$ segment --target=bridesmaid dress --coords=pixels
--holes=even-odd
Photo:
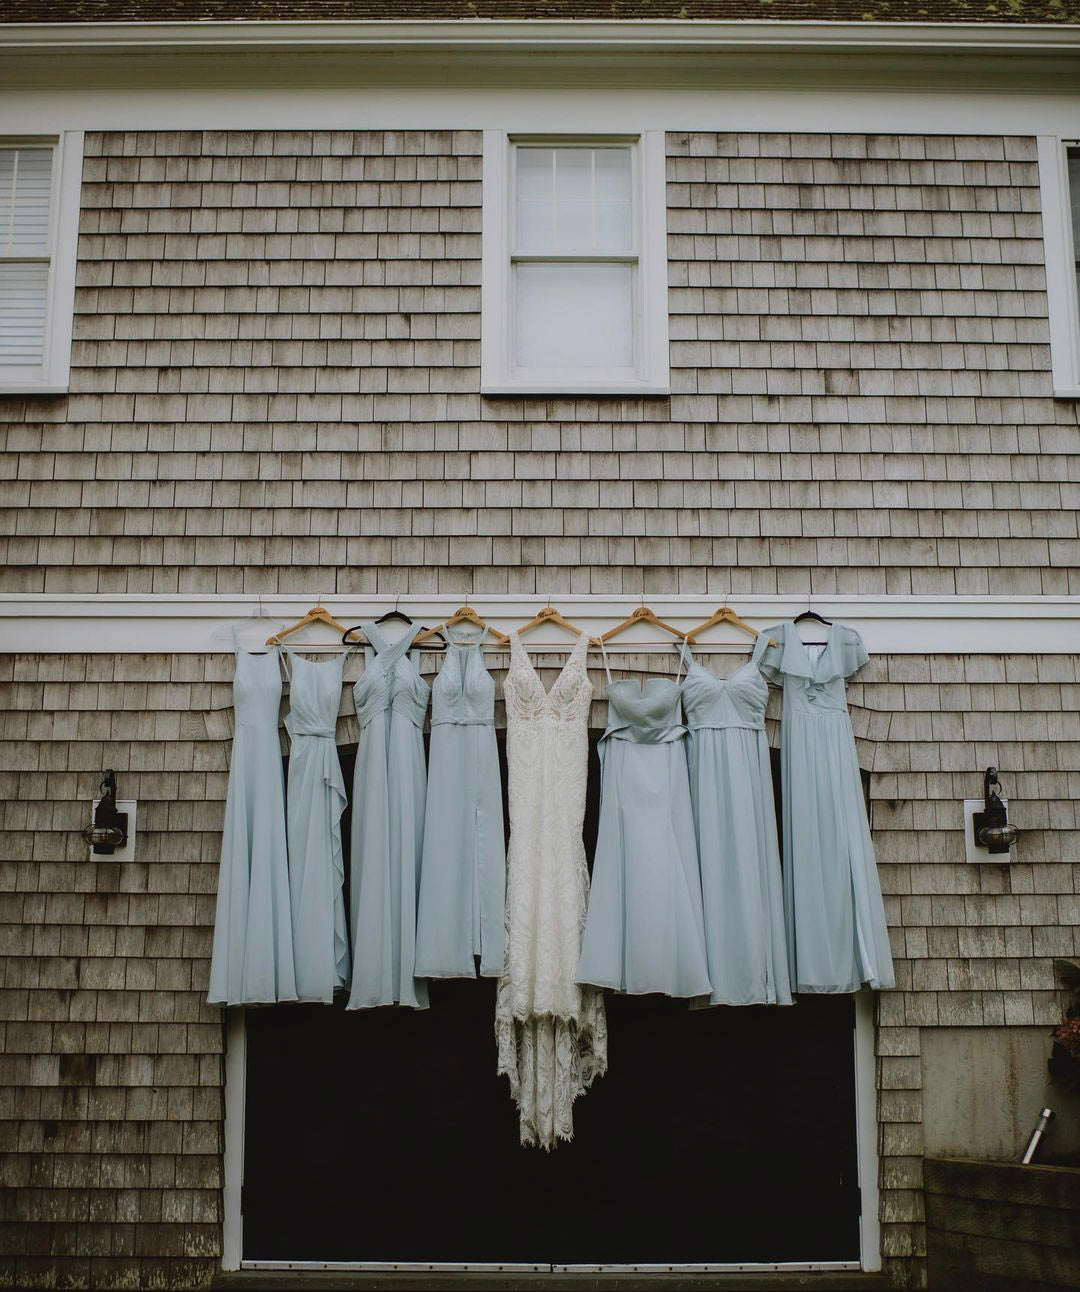
[[[285,722],[291,741],[287,802],[287,820],[295,966],[298,998],[302,1001],[331,1003],[334,991],[349,982],[349,956],[343,891],[344,871],[341,818],[347,800],[335,739],[344,662],[350,652],[343,652],[330,663],[316,663],[286,648],[283,655],[290,676],[290,711]]]
[[[284,780],[278,735],[278,720],[282,688],[279,650],[253,654],[237,647],[234,683],[234,729],[224,821],[208,999],[211,1004],[238,1005],[296,1000],[286,838]]]
[[[506,908],[507,968],[498,985],[495,1026],[499,1073],[508,1076],[512,1095],[519,1109],[520,1143],[550,1149],[573,1136],[573,1102],[607,1069],[607,1029],[602,989],[575,984],[589,890],[589,878],[582,834],[586,800],[589,713],[592,687],[586,668],[587,636],[580,636],[551,690],[546,692],[516,632],[511,636],[511,660],[504,684],[507,720],[510,822]]]
[[[422,978],[476,977],[475,957],[480,957],[480,975],[498,977],[504,972],[505,843],[501,780],[494,725],[494,681],[484,662],[480,645],[488,629],[478,630],[459,624],[446,629],[447,653],[433,688],[429,769],[418,907],[415,975]]]
[[[849,993],[865,984],[875,989],[894,987],[894,971],[853,732],[847,706],[845,680],[863,666],[869,658],[858,632],[844,625],[832,624],[823,650],[815,657],[802,641],[795,623],[787,622],[762,632],[777,642],[762,655],[762,672],[784,687],[781,738],[784,882],[789,961],[796,992]]]
[[[423,839],[426,781],[423,728],[430,691],[408,652],[421,626],[412,624],[398,641],[389,641],[375,622],[360,625],[367,643],[365,672],[352,688],[359,730],[353,785],[351,830],[350,897],[353,946],[351,989],[347,1009],[397,1004],[424,1009],[428,1003],[427,982],[414,977],[417,897]]]
[[[781,873],[769,749],[764,727],[769,690],[758,665],[769,639],[761,633],[750,661],[722,680],[694,660],[687,644],[680,649],[688,670],[683,686],[683,708],[690,735],[688,750],[691,794],[701,871],[707,953],[712,992],[708,1003],[716,1005],[791,1004]]]
[[[711,989],[705,944],[700,873],[694,831],[686,747],[686,729],[681,720],[679,682],[669,678],[649,678],[641,688],[636,680],[612,681],[605,651],[604,660],[608,679],[609,723],[599,745],[602,773],[600,814],[590,900],[577,981],[632,994],[660,993],[675,997],[709,996]]]

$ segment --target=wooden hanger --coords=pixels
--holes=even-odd
[[[460,608],[444,622],[419,634],[414,640],[413,644],[417,645],[438,634],[444,629],[465,622],[480,628],[486,629],[500,646],[506,646],[510,643],[508,637],[481,619],[469,605],[465,604]]]
[[[579,638],[583,633],[583,629],[569,621],[554,607],[549,603],[543,608],[529,621],[517,630],[517,636],[521,636],[544,623],[552,623],[569,631]],[[589,637],[589,642],[593,645],[599,645],[599,639]],[[545,643],[541,649],[547,649],[551,644]],[[558,650],[557,644],[551,647]]]
[[[756,639],[761,634],[745,621],[732,609],[725,605],[717,610],[704,622],[691,630],[691,640],[708,629],[720,624],[725,623],[745,632]],[[777,645],[774,639],[769,638],[768,645],[773,646]]]
[[[268,638],[267,646],[280,644],[281,639],[311,624],[319,622],[324,624],[332,629],[344,639],[346,635],[351,636],[354,641],[360,642],[364,639],[337,622],[322,605],[316,605],[307,612],[302,618]]]
[[[639,623],[645,623],[663,630],[680,639],[684,639],[691,643],[695,641],[694,633],[685,631],[660,620],[651,609],[643,604],[637,608],[623,621],[600,636],[600,642],[606,642],[633,625]]]

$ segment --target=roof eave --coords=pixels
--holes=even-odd
[[[0,24],[0,49],[21,50],[319,49],[507,50],[684,51],[933,51],[957,53],[1063,53],[1080,51],[1080,25],[871,22],[812,22],[672,20],[509,20],[459,19],[451,20],[335,21],[229,21]]]

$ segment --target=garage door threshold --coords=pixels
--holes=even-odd
[[[883,1292],[892,1285],[884,1274],[818,1271],[742,1273],[735,1271],[701,1273],[659,1271],[654,1273],[605,1272],[597,1273],[509,1273],[494,1271],[444,1272],[342,1272],[282,1270],[247,1270],[219,1274],[211,1286],[214,1292],[282,1292],[285,1288],[318,1292],[438,1292],[462,1292],[466,1288],[479,1288],[489,1292],[664,1292],[668,1289],[728,1292]]]

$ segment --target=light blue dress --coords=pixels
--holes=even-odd
[[[769,689],[757,665],[769,639],[763,634],[757,639],[752,657],[725,681],[696,662],[686,644],[680,649],[688,670],[683,686],[683,709],[690,736],[688,751],[691,795],[700,864],[709,974],[712,984],[711,1005],[792,1004],[787,956],[782,883],[769,748],[764,728]]]
[[[448,642],[446,658],[433,685],[428,782],[418,908],[415,975],[424,978],[476,977],[475,956],[480,958],[480,975],[498,977],[504,973],[506,859],[501,777],[494,725],[494,681],[484,662],[480,645],[486,632],[459,624],[445,629]]]
[[[824,649],[815,659],[792,622],[769,628],[761,634],[777,641],[762,655],[762,672],[784,687],[781,737],[784,885],[789,960],[795,991],[811,993],[848,993],[866,984],[873,988],[894,987],[894,971],[853,732],[847,706],[845,681],[870,658],[857,631],[842,624],[831,625]]]
[[[349,982],[349,956],[343,891],[344,869],[341,823],[346,797],[335,737],[346,651],[329,662],[315,662],[286,649],[283,655],[290,675],[290,711],[285,722],[291,741],[287,794],[287,821],[295,971],[298,997],[301,1001],[330,1003],[335,990]]]
[[[296,1000],[286,838],[284,779],[278,734],[278,719],[282,689],[279,652],[275,649],[258,655],[237,648],[234,682],[234,730],[224,819],[208,1001],[214,1004],[237,1005]]]
[[[701,886],[689,785],[685,729],[680,711],[680,686],[674,679],[651,678],[641,688],[636,680],[612,681],[608,670],[609,724],[600,742],[601,780],[600,813],[588,911],[576,981],[632,994],[660,993],[675,997],[697,997],[711,993],[704,933]]]
[[[427,983],[414,977],[417,899],[423,840],[426,782],[423,730],[430,691],[407,652],[421,627],[413,624],[398,641],[389,641],[375,622],[361,624],[366,641],[364,673],[352,688],[359,730],[353,783],[351,827],[350,894],[352,945],[352,977],[348,1009],[400,1004],[422,1009],[428,1005]]]

